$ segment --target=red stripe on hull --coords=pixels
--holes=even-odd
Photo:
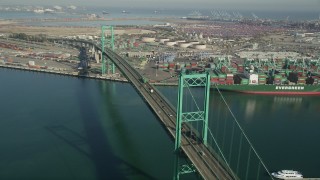
[[[250,94],[255,94],[270,95],[319,95],[320,97],[320,92],[292,92],[270,91],[236,91],[234,92],[238,92]]]

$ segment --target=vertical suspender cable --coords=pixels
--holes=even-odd
[[[260,161],[258,165],[257,178],[255,179],[259,180],[259,177],[261,164]]]
[[[239,150],[238,154],[238,158],[236,171],[237,175],[239,171],[238,172],[239,168],[239,165],[241,152],[242,144],[242,138],[243,136],[241,132],[240,141]]]
[[[234,133],[235,127],[234,126],[234,122],[231,124],[233,124],[232,129],[231,141],[229,153],[229,164],[230,164],[232,156],[230,155],[232,155],[233,141],[234,137]]]
[[[251,150],[252,149],[250,146],[248,157],[246,171],[246,179],[248,179],[248,174],[250,166],[250,162]]]
[[[222,150],[224,150],[225,142],[226,131],[227,121],[227,117],[226,117],[224,121],[225,121],[224,124],[223,136],[222,143]],[[227,116],[227,112],[225,113],[226,115]]]
[[[227,107],[233,118],[236,123],[241,131],[243,135],[247,141],[257,157],[260,161],[266,171],[271,179],[273,179],[273,177],[269,171],[266,166],[263,162],[262,160],[256,151],[249,139],[246,135],[244,131],[237,120],[235,116],[231,110],[223,96],[218,88],[216,87],[219,93]]]

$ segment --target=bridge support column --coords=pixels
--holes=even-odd
[[[209,104],[210,84],[210,77],[209,73],[203,74],[193,74],[187,75],[183,73],[181,73],[179,77],[178,97],[177,110],[176,130],[175,147],[175,151],[178,151],[181,146],[181,137],[182,123],[184,122],[188,122],[203,121],[202,133],[202,137],[201,138],[204,144],[207,146],[208,124],[208,108]],[[183,100],[184,88],[196,87],[198,86],[204,86],[205,88],[205,96],[203,110],[198,109],[198,111],[190,112],[183,112]]]
[[[112,66],[112,74],[115,74],[115,64],[113,62],[111,66]]]
[[[110,64],[108,59],[105,59],[104,55],[105,51],[105,43],[107,43],[109,49],[110,47],[113,52],[114,50],[114,33],[113,26],[101,26],[101,41],[102,59],[102,66],[101,71],[102,69],[102,75],[107,74],[105,73],[109,74],[110,69],[109,66]],[[108,39],[106,39],[105,30],[108,29],[110,30],[110,38]],[[116,73],[115,72],[115,66],[113,62],[112,64],[112,74]],[[106,66],[107,64],[107,68]]]
[[[179,180],[180,175],[196,172],[195,167],[191,164],[180,165],[179,158],[181,145],[182,125],[183,122],[188,122],[203,121],[202,132],[202,140],[204,145],[207,146],[208,116],[209,97],[210,91],[210,77],[209,73],[204,74],[200,74],[188,75],[181,73],[179,77],[178,96],[177,111],[176,130],[175,147],[175,151],[176,155],[174,165],[174,173],[173,180]],[[184,102],[183,99],[184,92],[184,88],[196,87],[199,86],[205,86],[204,103],[203,110],[198,109],[198,111],[192,112],[183,112],[184,108],[183,107]]]
[[[174,169],[173,180],[178,180],[180,179],[180,175],[182,175],[196,172],[196,169],[193,164],[186,164],[180,165],[180,155],[181,154],[177,153],[175,155],[174,165]]]
[[[91,46],[90,50],[91,48],[91,54],[94,55],[95,55],[96,51],[95,52],[95,47],[93,46]]]
[[[100,61],[100,53],[99,52],[95,52],[94,55],[96,62],[99,63]]]

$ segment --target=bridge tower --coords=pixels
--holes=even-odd
[[[113,52],[114,48],[114,31],[113,26],[103,26],[105,25],[101,26],[101,47],[102,53],[101,57],[102,61],[102,68],[101,66],[102,75],[105,75],[106,73],[106,71],[108,75],[110,70],[109,65],[109,60],[104,57],[105,49],[106,45],[105,47],[105,43],[109,49],[110,47]],[[112,74],[116,73],[115,72],[115,66],[113,62],[112,64]],[[107,36],[107,39],[105,33],[106,30],[109,30],[110,32],[110,36]]]
[[[210,84],[210,77],[209,73],[203,74],[188,74],[181,73],[179,79],[178,95],[177,112],[176,132],[175,145],[175,151],[177,151],[181,146],[181,135],[182,123],[184,122],[188,122],[203,121],[202,134],[202,139],[203,143],[207,146],[208,124],[208,108],[209,104]],[[183,100],[184,88],[194,87],[198,87],[200,86],[204,86],[205,91],[204,102],[203,110],[198,109],[198,111],[192,112],[183,112]]]
[[[176,155],[174,169],[175,167],[173,180],[179,180],[180,175],[191,173],[195,172],[195,169],[193,165],[184,165],[180,166],[179,159],[179,152],[181,145],[182,123],[193,122],[198,121],[202,121],[202,131],[201,138],[204,145],[207,146],[208,134],[208,114],[210,87],[210,73],[202,74],[189,74],[181,73],[179,77],[178,95],[177,112],[176,128],[175,149]],[[184,90],[185,88],[196,87],[200,86],[204,86],[204,103],[203,110],[198,109],[197,111],[189,112],[183,112],[184,109],[183,106],[185,104],[183,100]]]

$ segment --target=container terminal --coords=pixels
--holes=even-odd
[[[116,39],[121,39],[115,44],[117,53],[129,61],[132,66],[143,74],[145,81],[166,84],[175,83],[177,74],[183,71],[187,73],[209,72],[217,76],[212,76],[211,81],[218,86],[229,85],[235,82],[236,76],[240,85],[253,83],[265,85],[271,76],[277,88],[283,90],[298,90],[306,84],[313,85],[318,84],[319,62],[316,46],[317,34],[308,32],[289,35],[286,28],[269,32],[263,32],[260,38],[244,34],[233,35],[233,39],[229,39],[221,33],[222,42],[216,41],[212,42],[213,37],[207,37],[203,34],[192,33],[179,29],[177,24],[171,22],[156,26],[135,27],[137,34],[118,33],[121,31],[125,31],[131,27],[119,27]],[[50,40],[54,38],[77,40],[85,39],[99,44],[99,33],[93,34],[67,35],[55,37],[51,35],[33,35],[22,33],[9,33],[1,34],[1,59],[0,66],[18,69],[88,77],[108,79],[117,76],[114,80],[121,80],[122,76],[119,72],[105,76],[100,74],[101,60],[96,56],[91,54],[93,50],[86,47],[78,48]],[[258,38],[269,39],[268,38],[278,36],[267,44]],[[302,39],[312,37],[312,44],[309,40],[302,43]],[[244,44],[237,44],[242,38],[246,39]],[[305,47],[309,51],[301,51],[301,47]],[[299,45],[300,51],[294,46]],[[150,93],[156,94],[151,88]],[[36,37],[42,38],[35,41]],[[291,46],[285,46],[287,42]],[[297,37],[300,41],[295,41]]]
[[[258,75],[262,69],[268,75],[272,69],[281,73],[286,70],[283,66],[287,66],[287,77],[290,72],[306,71],[310,76],[314,77],[313,83],[317,85],[319,74],[319,53],[320,35],[318,21],[314,21],[306,23],[296,22],[268,21],[260,19],[229,21],[215,17],[215,19],[197,20],[193,18],[181,19],[156,19],[164,24],[152,25],[128,26],[115,26],[115,51],[120,55],[126,58],[133,67],[139,70],[144,77],[151,83],[166,85],[176,84],[178,74],[182,71],[189,73],[209,72],[218,77],[226,76],[223,81],[227,84],[231,82],[227,77],[228,72],[235,75],[236,69],[241,71],[241,65],[246,65],[247,71],[254,70]],[[0,65],[5,66],[11,66],[25,67],[29,69],[38,69],[58,71],[76,75],[84,75],[82,68],[88,69],[85,75],[97,77],[101,76],[101,60],[97,57],[91,56],[91,49],[85,49],[85,64],[80,49],[61,44],[50,42],[50,38],[58,38],[74,40],[89,40],[100,44],[101,32],[100,27],[46,27],[28,26],[12,21],[2,20],[0,30]],[[304,78],[299,83],[307,83],[307,74],[299,75]],[[123,78],[118,70],[116,73],[108,76]],[[279,82],[285,84],[293,83],[283,78]],[[237,75],[238,79],[243,79],[243,84],[251,78],[242,78]],[[211,81],[222,82],[218,78]],[[50,21],[49,18],[43,21]]]

